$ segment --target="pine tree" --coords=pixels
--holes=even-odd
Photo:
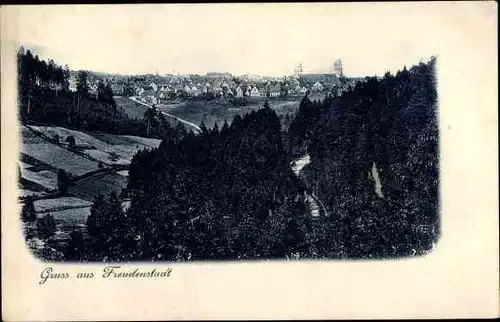
[[[25,199],[25,200],[24,204],[22,208],[21,215],[22,220],[26,222],[32,222],[36,220],[37,219],[34,204],[33,197],[29,196]]]
[[[83,234],[80,230],[75,230],[70,233],[68,243],[64,251],[64,256],[66,260],[86,261],[86,242],[85,238]]]
[[[48,214],[38,219],[37,220],[37,231],[38,235],[42,238],[47,239],[51,237],[55,234],[56,228],[56,223],[54,218],[52,214]]]
[[[88,73],[85,71],[79,71],[77,75],[77,92],[82,95],[85,96],[87,96],[89,90],[87,82],[88,77]]]

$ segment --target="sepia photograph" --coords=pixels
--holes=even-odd
[[[444,228],[443,202],[453,188],[442,183],[449,143],[443,131],[456,129],[450,121],[446,86],[457,77],[448,75],[450,58],[442,49],[442,39],[459,42],[451,32],[440,38],[422,32],[429,21],[441,21],[448,3],[436,10],[427,2],[399,6],[398,16],[389,12],[397,6],[384,3],[344,4],[206,4],[11,6],[2,8],[2,26],[8,12],[10,19],[9,53],[2,44],[2,59],[9,54],[14,106],[7,106],[17,142],[11,176],[15,181],[15,202],[8,215],[31,258],[44,268],[33,273],[42,286],[67,277],[57,265],[99,266],[106,277],[119,275],[121,265],[160,264],[149,276],[175,278],[177,264],[283,263],[283,267],[300,263],[385,264],[426,259],[435,254],[447,232]],[[467,5],[491,19],[495,5]],[[448,26],[472,27],[463,14]],[[459,59],[470,68],[471,77],[482,69],[468,59]],[[2,120],[7,107],[2,100]],[[6,153],[2,142],[2,160]]]

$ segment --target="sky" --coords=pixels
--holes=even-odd
[[[411,66],[436,54],[436,42],[431,33],[424,34],[421,27],[429,28],[434,24],[443,23],[443,9],[437,10],[430,4],[420,2],[415,4],[388,3],[234,4],[197,4],[175,5],[154,4],[126,5],[87,5],[71,6],[67,5],[25,6],[11,7],[11,14],[17,14],[17,41],[26,47],[31,48],[44,59],[52,58],[59,64],[68,64],[72,70],[84,69],[102,72],[125,74],[159,73],[204,74],[211,71],[231,73],[237,75],[250,73],[266,76],[291,75],[298,62],[302,62],[304,72],[331,72],[335,59],[342,58],[345,75],[355,77],[381,75],[388,71],[397,71],[405,65]]]

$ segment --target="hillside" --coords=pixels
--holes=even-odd
[[[120,194],[127,185],[128,173],[127,169],[136,153],[140,150],[146,150],[156,148],[161,144],[161,140],[132,136],[111,134],[99,132],[83,132],[55,126],[38,126],[22,125],[21,130],[21,151],[19,163],[19,195],[22,205],[26,204],[30,196],[34,206],[34,211],[37,219],[49,214],[55,219],[55,235],[51,238],[44,240],[38,238],[31,224],[26,224],[27,230],[32,232],[27,234],[28,243],[36,254],[48,247],[60,249],[66,244],[70,232],[85,227],[87,218],[91,213],[91,207],[94,201],[99,195],[115,193]],[[54,258],[59,251],[52,250],[45,258]],[[74,145],[70,146],[67,140],[71,136],[74,140]],[[62,177],[67,177],[65,182]]]
[[[338,241],[346,247],[346,256],[360,257],[369,256],[400,256],[426,252],[432,249],[439,233],[439,223],[438,184],[439,180],[437,108],[437,96],[435,78],[435,58],[426,63],[422,63],[408,70],[404,68],[395,75],[386,74],[382,79],[371,78],[339,97],[330,97],[321,102],[313,102],[306,97],[301,103],[298,115],[292,123],[288,132],[291,142],[290,153],[297,155],[309,153],[311,160],[308,170],[310,187],[326,206],[329,212],[333,214],[325,224],[339,230]],[[325,247],[330,243],[325,239]]]

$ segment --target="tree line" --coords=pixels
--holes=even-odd
[[[199,260],[281,258],[297,253],[311,254],[314,224],[303,198],[304,186],[292,171],[289,164],[290,160],[282,143],[280,122],[275,112],[268,106],[244,116],[236,116],[230,126],[225,122],[221,128],[216,124],[211,130],[202,125],[202,132],[197,135],[190,133],[182,138],[172,136],[164,140],[157,149],[149,151],[139,151],[132,161],[127,189],[119,196],[100,197],[95,202],[88,220],[86,233],[77,232],[73,234],[66,252],[67,260]],[[121,198],[130,198],[130,207],[125,212],[121,207]]]
[[[99,81],[95,95],[92,94],[89,88],[87,71],[78,71],[76,78],[76,92],[69,91],[70,73],[67,65],[63,67],[55,64],[53,60],[46,61],[33,54],[30,49],[25,50],[22,46],[17,54],[18,64],[19,114],[20,121],[24,124],[34,123],[61,126],[78,130],[98,131],[115,134],[133,135],[160,138],[165,131],[174,131],[175,127],[166,121],[162,123],[162,127],[150,129],[148,119],[133,120],[128,118],[125,113],[121,112],[117,107],[110,84]]]
[[[394,75],[388,73],[382,78],[367,78],[339,97],[329,96],[323,102],[311,101],[307,96],[303,99],[298,114],[292,123],[288,134],[291,142],[290,154],[310,153],[311,163],[307,170],[310,187],[334,215],[328,220],[339,232],[348,257],[380,256],[399,256],[425,252],[431,249],[439,230],[439,170],[437,107],[437,96],[435,74],[435,60],[433,56],[428,62],[414,66],[409,70],[405,67]],[[375,193],[375,168],[380,181],[382,192]]]

